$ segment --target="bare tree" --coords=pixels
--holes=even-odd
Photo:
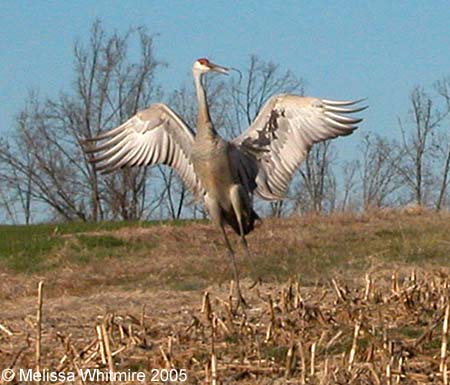
[[[11,195],[11,190],[8,185],[9,182],[4,179],[0,173],[0,214],[2,215],[0,221],[5,221],[10,223],[15,224],[19,223],[17,212],[17,209],[15,203],[16,199],[15,196]]]
[[[0,168],[0,185],[3,189],[0,189],[1,205],[4,209],[7,215],[8,220],[13,223],[23,222],[18,219],[21,212],[24,224],[30,224],[32,219],[32,184],[31,171],[33,168],[33,162],[29,153],[25,151],[24,160],[21,166],[27,171],[28,176],[23,178],[17,168],[12,165],[9,158],[2,157],[2,153],[0,153],[0,160],[4,160],[0,163],[3,167]],[[0,148],[3,147],[9,151],[9,147],[4,142],[0,142]]]
[[[336,158],[332,143],[329,141],[316,144],[313,146],[304,162],[299,170],[300,179],[295,186],[294,198],[295,202],[295,210],[302,212],[330,212],[334,211],[336,204],[336,179],[332,167],[333,163]]]
[[[26,107],[19,115],[17,119],[17,133],[9,143],[3,142],[0,146],[0,159],[10,172],[2,177],[8,180],[16,195],[20,196],[23,192],[27,192],[27,202],[25,206],[29,208],[31,204],[31,197],[48,205],[56,212],[67,219],[81,218],[85,219],[76,203],[77,199],[81,197],[79,188],[70,177],[75,171],[75,165],[66,159],[63,152],[57,151],[58,145],[56,132],[49,126],[45,107],[32,94]],[[26,211],[24,217],[29,217]]]
[[[136,31],[140,54],[139,59],[134,63],[128,61],[128,45],[133,34],[131,30],[122,36],[115,34],[107,38],[98,21],[93,25],[90,44],[86,47],[78,43],[75,47],[75,57],[77,77],[77,92],[74,99],[80,102],[78,120],[81,125],[73,130],[74,136],[78,134],[77,141],[81,142],[82,138],[93,136],[109,127],[119,124],[142,108],[148,105],[153,97],[159,90],[154,85],[155,70],[162,64],[155,59],[153,51],[153,39],[142,27]],[[101,192],[97,173],[84,159],[88,173],[93,213],[93,220],[104,217],[101,204],[102,200],[108,205],[112,216],[125,219],[136,219],[142,216],[146,207],[146,179],[148,172],[146,168],[140,169],[125,169],[104,179],[105,187]]]
[[[361,161],[359,167],[359,171],[361,183],[361,193],[364,210],[371,207],[380,207],[388,204],[388,200],[398,191],[403,187],[403,180],[397,166],[402,163],[403,152],[397,143],[388,141],[388,139],[378,136],[374,136],[369,134],[364,137],[360,147]]]
[[[409,124],[409,130],[404,121],[399,120],[399,124],[402,136],[402,149],[405,155],[402,162],[397,168],[403,178],[404,183],[411,193],[412,199],[417,205],[424,205],[429,203],[430,188],[433,184],[433,168],[431,163],[432,151],[432,136],[436,131],[445,116],[439,109],[435,107],[432,100],[422,88],[416,86],[410,94],[410,100],[411,106]]]
[[[344,162],[342,171],[343,177],[343,182],[342,186],[343,192],[341,201],[340,206],[340,211],[354,211],[356,208],[356,202],[352,201],[358,186],[357,176],[357,172],[360,167],[360,162],[356,158],[355,160],[349,161]]]
[[[0,147],[0,159],[10,168],[9,177],[16,175],[21,192],[29,192],[29,196],[51,207],[56,215],[66,220],[99,220],[107,217],[129,219],[139,218],[145,210],[147,169],[124,170],[108,177],[100,177],[85,155],[83,149],[83,140],[124,121],[139,109],[147,105],[158,90],[154,85],[154,74],[161,63],[153,57],[153,38],[142,28],[131,30],[123,35],[116,33],[109,35],[103,30],[100,21],[95,21],[92,27],[88,44],[77,42],[74,47],[74,78],[72,92],[62,93],[58,98],[43,100],[35,95],[31,96],[26,106],[17,119],[17,135],[8,143],[2,143]],[[135,37],[141,54],[136,62],[129,61],[129,45]]]

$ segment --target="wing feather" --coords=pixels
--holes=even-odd
[[[200,182],[194,171],[190,156],[194,135],[190,128],[167,106],[161,103],[152,105],[141,111],[116,128],[86,140],[85,150],[96,169],[106,174],[123,167],[146,166],[158,164],[165,164],[175,169],[185,184],[196,197],[201,196],[204,192]]]
[[[244,167],[257,167],[256,184],[254,191],[263,198],[269,200],[278,200],[283,198],[293,174],[307,155],[312,145],[322,141],[351,134],[363,119],[347,115],[365,110],[366,106],[360,107],[356,105],[363,100],[347,101],[340,101],[299,96],[298,95],[275,95],[268,100],[248,129],[231,142],[243,153],[252,155],[243,162]]]

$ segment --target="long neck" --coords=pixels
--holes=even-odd
[[[213,127],[210,117],[207,100],[206,93],[203,86],[201,77],[202,75],[198,73],[194,73],[194,80],[196,89],[198,104],[198,108],[197,127],[199,136],[212,136],[217,135]]]

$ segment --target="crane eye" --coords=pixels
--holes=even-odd
[[[208,59],[202,58],[197,61],[202,65],[208,65],[209,63]]]

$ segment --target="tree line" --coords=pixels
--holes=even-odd
[[[41,220],[68,221],[130,220],[192,217],[197,218],[206,216],[202,206],[195,203],[172,169],[161,166],[124,169],[105,176],[95,170],[83,150],[84,139],[116,126],[141,109],[156,101],[164,101],[183,117],[191,127],[195,127],[197,106],[193,87],[185,85],[170,93],[158,86],[157,74],[166,64],[155,56],[154,37],[144,28],[131,29],[123,34],[106,32],[99,20],[92,24],[89,40],[75,42],[73,49],[73,79],[71,88],[52,98],[44,98],[32,91],[15,119],[15,126],[8,138],[0,140],[0,216],[3,221],[26,224]],[[355,156],[351,159],[339,158],[339,147],[332,141],[315,145],[294,177],[285,200],[273,203],[259,203],[264,214],[278,216],[308,212],[361,211],[372,207],[399,206],[413,204],[441,210],[449,207],[450,135],[450,76],[437,81],[429,91],[419,85],[409,93],[409,112],[404,118],[399,118],[395,139],[366,131],[358,144]],[[216,76],[207,78],[208,101],[216,128],[227,138],[235,136],[250,124],[269,97],[278,93],[304,94],[305,82],[290,71],[282,70],[278,64],[252,55],[242,73],[225,81]],[[129,47],[137,47],[138,55],[133,50]]]

